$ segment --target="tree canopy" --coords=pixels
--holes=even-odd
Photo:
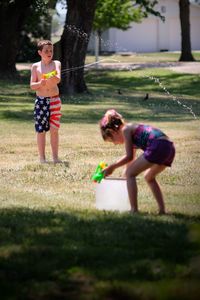
[[[147,18],[148,14],[153,14],[162,18],[159,12],[154,10],[154,6],[159,2],[157,1],[140,1],[134,0],[136,1],[128,0],[98,0],[93,24],[93,30],[99,31],[103,31],[112,27],[121,29],[125,30],[129,28],[131,22],[141,22],[143,18]]]
[[[18,58],[24,59],[28,60],[28,56],[31,61],[33,53],[31,51],[32,44],[35,38],[50,38],[50,31],[49,8],[54,7],[57,0],[9,0],[11,1],[4,0],[0,0],[0,47],[1,51],[0,62],[0,72],[2,76],[11,76],[16,75],[16,69],[15,65]]]
[[[150,14],[157,16],[163,18],[154,8],[159,1],[155,0],[67,0],[58,0],[64,4],[67,3],[67,12],[66,21],[62,37],[60,42],[61,54],[61,60],[63,65],[63,69],[71,69],[76,68],[76,72],[72,71],[63,73],[64,77],[63,83],[69,86],[63,90],[66,92],[69,90],[73,92],[77,91],[82,92],[88,90],[84,81],[84,74],[83,69],[79,67],[84,65],[87,48],[88,43],[92,29],[102,31],[111,27],[115,27],[124,30],[128,28],[131,22],[139,22]],[[16,59],[19,54],[22,56],[30,50],[30,44],[35,39],[50,38],[50,26],[51,16],[49,13],[49,8],[55,8],[57,0],[4,0],[0,0],[0,48],[1,52],[0,61],[0,74],[3,75],[7,74],[11,76],[16,74]],[[194,60],[191,53],[189,11],[190,0],[179,0],[182,41],[182,54],[179,60]],[[22,38],[24,47],[28,46],[22,49]]]

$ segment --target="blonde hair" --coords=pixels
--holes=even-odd
[[[38,50],[42,51],[43,47],[46,45],[52,45],[53,47],[53,43],[49,40],[42,40],[38,42],[37,47]]]
[[[103,117],[100,121],[100,129],[103,139],[106,140],[109,138],[112,138],[112,135],[113,131],[117,132],[124,123],[124,121],[122,117],[116,110],[112,109],[111,109],[107,111],[106,112]]]

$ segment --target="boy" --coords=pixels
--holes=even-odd
[[[31,70],[31,76],[30,85],[31,89],[36,91],[36,96],[34,112],[35,125],[35,129],[37,133],[37,142],[40,162],[45,164],[46,160],[45,153],[46,136],[46,132],[50,130],[50,140],[52,152],[53,162],[57,163],[61,162],[58,157],[58,152],[59,138],[58,131],[60,126],[61,108],[61,101],[59,97],[59,93],[58,84],[61,78],[61,63],[56,60],[52,60],[53,56],[53,45],[51,41],[47,40],[43,40],[38,42],[38,53],[41,57],[41,61],[33,64]]]

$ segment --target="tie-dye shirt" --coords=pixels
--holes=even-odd
[[[139,148],[145,151],[150,141],[157,138],[164,136],[166,136],[160,129],[152,127],[152,126],[141,124],[139,124],[135,131],[134,135],[133,136],[133,140],[134,148]]]

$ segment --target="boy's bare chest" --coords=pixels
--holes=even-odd
[[[55,71],[55,63],[53,62],[47,65],[41,64],[43,63],[38,64],[37,68],[37,72],[39,77],[42,77],[42,74],[45,74],[53,71],[54,69]]]

